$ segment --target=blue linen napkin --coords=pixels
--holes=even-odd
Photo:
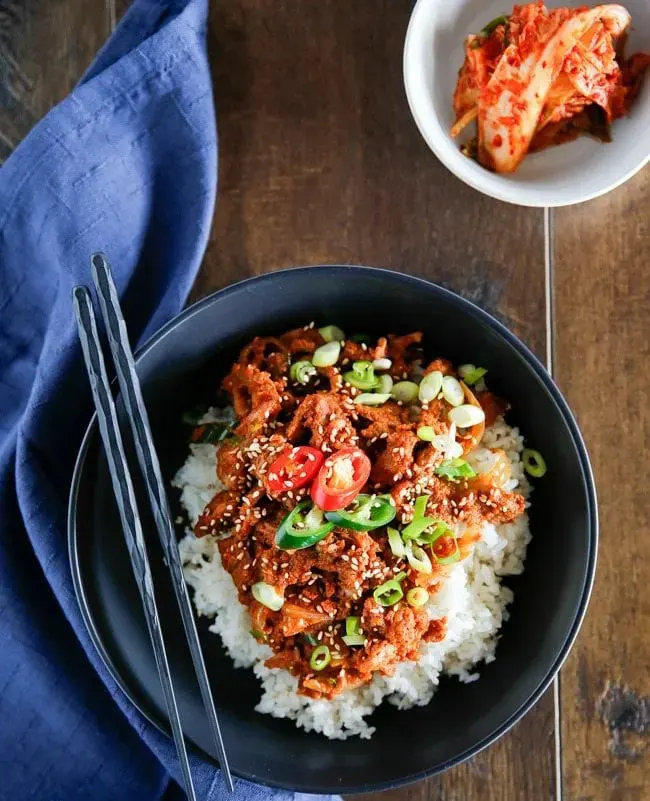
[[[183,306],[204,252],[212,217],[216,180],[216,133],[205,37],[208,0],[137,0],[73,93],[41,121],[0,170],[0,799],[15,801],[129,801],[181,797],[174,745],[144,720],[106,673],[85,630],[73,591],[66,550],[66,504],[75,455],[92,409],[80,356],[71,303],[72,285],[89,282],[89,255],[100,248],[112,263],[133,342],[147,338]],[[219,771],[193,757],[193,773],[199,798],[214,800],[228,797]],[[237,800],[291,799],[294,795],[237,781]]]

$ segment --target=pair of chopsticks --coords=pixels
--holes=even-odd
[[[93,278],[96,289],[122,396],[135,443],[137,455],[166,562],[171,574],[173,585],[219,762],[230,791],[234,789],[194,618],[186,586],[159,462],[154,446],[150,426],[118,296],[109,265],[101,254],[94,254],[91,260]],[[153,584],[151,571],[131,477],[117,420],[116,408],[110,388],[89,290],[83,285],[73,289],[73,300],[84,359],[90,382],[116,500],[134,574],[140,594],[188,798],[196,801],[188,757],[173,686]]]

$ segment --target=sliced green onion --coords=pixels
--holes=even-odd
[[[400,583],[407,575],[402,572],[396,576],[376,588],[373,593],[373,597],[376,603],[382,606],[387,607],[392,606],[402,599],[404,595]]]
[[[235,424],[234,420],[232,423],[224,423],[220,422],[204,424],[203,426],[203,430],[197,440],[194,440],[198,443],[208,443],[213,444],[218,443],[227,438]]]
[[[415,541],[420,545],[431,545],[443,536],[448,535],[453,537],[454,535],[452,530],[442,521],[437,521],[434,527],[424,531]]]
[[[418,519],[414,519],[407,527],[402,530],[402,537],[405,541],[418,539],[426,530],[437,523],[436,519],[429,517],[423,517]]]
[[[391,394],[393,387],[393,380],[390,375],[386,374],[382,374],[378,379],[379,383],[378,382],[377,392],[383,394]]]
[[[310,668],[315,671],[320,671],[327,667],[331,660],[331,653],[329,647],[325,645],[320,645],[313,650],[310,657]]]
[[[459,481],[465,478],[471,478],[476,476],[474,469],[467,462],[460,458],[452,458],[444,461],[434,469],[437,476],[446,478],[452,481]]]
[[[487,368],[477,367],[472,364],[465,364],[458,367],[458,372],[466,385],[473,386],[488,373]]]
[[[417,437],[421,440],[427,442],[433,442],[434,438],[436,435],[434,429],[430,426],[422,426],[417,429]]]
[[[424,587],[414,587],[407,592],[406,599],[409,605],[415,608],[419,608],[425,605],[429,599],[429,593]]]
[[[345,621],[346,635],[356,635],[360,633],[361,623],[360,625],[361,618],[357,616],[348,616]]]
[[[403,403],[408,404],[415,402],[418,397],[418,385],[410,381],[401,381],[393,385],[392,391],[392,395],[394,399]]]
[[[409,542],[406,551],[406,557],[411,567],[418,572],[428,574],[432,572],[432,563],[425,550],[416,544]]]
[[[448,414],[448,419],[461,428],[467,428],[484,422],[485,418],[485,414],[482,408],[469,404],[465,404],[451,409]]]
[[[435,552],[434,548],[431,549],[434,558],[437,563],[443,565],[448,565],[460,561],[460,553],[457,540],[454,536],[453,540],[454,540],[455,549],[453,553],[446,557],[439,557]]]
[[[257,640],[263,643],[267,642],[267,635],[263,632],[256,629],[251,629],[250,634]]]
[[[374,359],[372,363],[374,368],[378,370],[389,370],[392,366],[392,360],[387,358],[378,358]]]
[[[307,385],[311,377],[317,373],[317,370],[311,362],[305,360],[301,360],[292,364],[289,371],[291,380],[302,385]]]
[[[422,495],[417,498],[414,505],[414,519],[419,519],[425,517],[427,505],[430,495]]]
[[[345,338],[345,334],[342,329],[335,325],[328,325],[318,330],[322,338],[328,343],[334,341],[344,342]]]
[[[357,404],[371,406],[379,406],[391,399],[391,395],[387,393],[378,393],[363,393],[354,398],[354,403]]]
[[[531,449],[525,449],[523,452],[522,457],[524,469],[531,477],[539,478],[543,477],[547,471],[547,466],[543,457],[538,451]]]
[[[443,374],[439,371],[434,371],[424,376],[419,386],[419,398],[421,402],[426,403],[432,401],[437,397],[441,390],[443,381]]]
[[[460,406],[464,400],[464,394],[463,389],[459,381],[454,376],[444,376],[442,384],[442,394],[445,400],[453,406],[456,407]]]
[[[406,550],[405,545],[399,533],[399,531],[391,527],[387,527],[387,534],[389,545],[394,556],[398,558],[403,558],[406,554]]]
[[[361,334],[355,334],[350,337],[350,341],[354,342],[358,344],[363,344],[370,345],[372,342],[372,338],[367,334],[359,333]]]
[[[318,640],[311,633],[305,632],[301,636],[304,641],[308,644],[313,647],[318,645]]]
[[[344,635],[342,638],[343,642],[348,646],[361,646],[366,643],[366,639],[365,635],[359,634],[352,635]]]
[[[355,387],[362,390],[369,391],[377,388],[379,384],[379,379],[375,376],[373,364],[368,361],[357,361],[352,364],[352,369],[343,374],[345,381]]]
[[[279,611],[282,607],[284,603],[284,597],[272,586],[264,582],[259,582],[252,585],[251,590],[253,597],[260,603],[273,611]]]
[[[312,364],[316,367],[329,367],[336,364],[340,355],[341,345],[339,341],[330,341],[316,349],[312,356]]]

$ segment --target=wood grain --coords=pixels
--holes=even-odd
[[[515,208],[484,198],[455,179],[432,157],[410,118],[402,86],[401,52],[411,4],[408,0],[322,0],[300,4],[270,0],[222,0],[213,4],[210,43],[220,139],[220,173],[216,216],[210,246],[193,295],[197,297],[246,276],[293,264],[352,262],[392,267],[444,283],[498,314],[543,357],[545,342],[543,212]],[[472,761],[428,782],[375,797],[388,801],[543,801],[554,797],[553,703],[547,695],[513,732]]]
[[[598,572],[591,604],[583,630],[562,674],[562,704],[566,798],[572,801],[646,801],[650,796],[650,642],[648,631],[650,616],[650,538],[647,530],[650,517],[650,495],[647,490],[647,445],[650,439],[650,262],[650,169],[646,169],[627,185],[601,199],[582,206],[558,211],[555,216],[555,286],[556,376],[578,416],[593,461],[600,501],[601,537]]]
[[[0,0],[0,161],[4,160],[40,118],[54,105],[69,93],[108,35],[107,18],[105,0]]]

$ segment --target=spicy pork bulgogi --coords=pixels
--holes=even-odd
[[[231,400],[236,419],[226,431],[219,427],[216,472],[225,489],[213,497],[194,526],[197,538],[217,534],[222,563],[236,585],[240,602],[249,608],[252,634],[274,651],[266,666],[287,669],[299,679],[299,692],[313,698],[329,698],[370,681],[376,671],[389,676],[400,662],[417,659],[422,643],[444,639],[446,618],[431,619],[424,606],[441,585],[451,565],[469,556],[485,522],[508,523],[524,513],[524,495],[505,489],[510,477],[510,462],[503,451],[494,449],[489,467],[478,475],[465,458],[479,445],[485,428],[508,409],[503,401],[481,387],[484,370],[466,364],[457,370],[446,359],[422,361],[422,334],[349,339],[335,325],[317,330],[312,325],[275,337],[256,337],[242,352],[221,385]],[[545,469],[538,453],[530,451],[530,473],[539,474]],[[204,440],[211,426],[197,426],[192,439]]]

